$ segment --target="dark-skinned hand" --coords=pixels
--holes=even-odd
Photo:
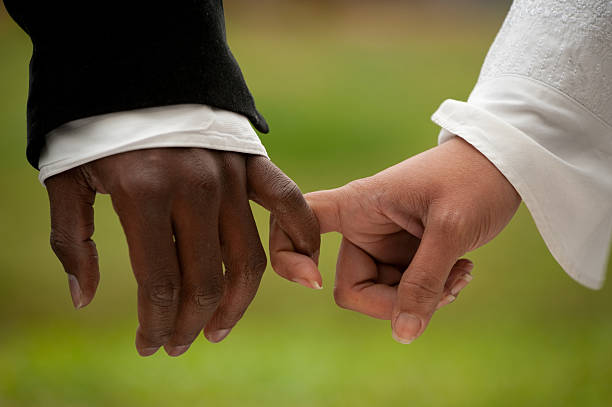
[[[128,152],[103,158],[49,178],[46,182],[51,208],[51,245],[68,275],[70,290],[75,307],[80,308],[92,302],[99,282],[98,252],[92,238],[94,231],[94,202],[96,193],[109,194],[127,238],[132,267],[138,286],[138,313],[139,325],[136,336],[136,348],[142,356],[153,355],[162,345],[170,356],[178,356],[186,351],[202,330],[212,343],[223,340],[243,315],[257,292],[266,264],[266,258],[251,211],[249,198],[268,209],[282,226],[297,253],[317,261],[320,239],[317,221],[295,183],[265,157],[196,148],[159,148]]]

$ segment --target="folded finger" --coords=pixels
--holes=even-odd
[[[341,242],[336,271],[336,283],[334,291],[334,297],[337,304],[341,307],[365,314],[376,318],[390,320],[396,296],[396,288],[388,283],[396,282],[401,274],[391,266],[377,264],[368,254],[345,238]]]
[[[472,278],[471,272],[474,266],[470,260],[466,259],[460,259],[453,267],[447,280],[442,298],[435,309],[439,309],[455,301],[460,292],[471,282]]]

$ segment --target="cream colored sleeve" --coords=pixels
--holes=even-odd
[[[612,1],[589,0],[577,1],[531,0],[516,0],[486,58],[479,80],[467,102],[446,100],[434,114],[432,120],[442,127],[439,139],[440,144],[456,135],[465,139],[485,155],[507,178],[521,195],[550,251],[565,271],[578,282],[590,288],[600,288],[604,282],[612,235]]]

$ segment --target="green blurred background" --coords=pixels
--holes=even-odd
[[[212,346],[201,337],[186,355],[173,360],[161,352],[148,359],[139,358],[132,344],[136,321],[135,289],[124,238],[107,196],[97,197],[95,239],[100,253],[102,279],[96,299],[88,308],[77,312],[72,309],[65,275],[48,246],[49,225],[46,192],[25,160],[25,109],[30,41],[1,10],[0,27],[0,406],[166,406],[170,405],[219,406],[448,406],[612,406],[612,286],[594,293],[571,281],[550,256],[525,207],[496,241],[470,255],[476,264],[474,281],[457,302],[438,313],[424,336],[410,346],[397,345],[391,338],[389,324],[336,308],[332,296],[337,235],[324,236],[321,261],[325,290],[317,293],[279,279],[270,269],[250,310],[224,343]],[[445,98],[465,99],[476,80],[481,62],[507,10],[508,2],[413,2],[251,1],[227,1],[229,39],[260,107],[272,126],[272,134],[262,137],[274,161],[306,191],[333,187],[370,174],[435,145],[438,130],[428,118]],[[255,213],[263,240],[267,240],[267,214],[258,208]]]

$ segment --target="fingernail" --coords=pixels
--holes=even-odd
[[[395,340],[400,343],[405,344],[409,344],[416,339],[418,335],[422,325],[420,319],[413,315],[405,313],[401,313],[397,318],[395,322],[394,328],[392,333]]]
[[[322,289],[321,285],[317,282],[315,281],[311,281],[304,279],[300,278],[296,278],[292,280],[292,281],[308,288],[320,290]]]
[[[464,274],[453,286],[451,290],[451,295],[455,296],[462,290],[471,282],[473,278],[472,275],[468,274]]]
[[[215,343],[221,342],[222,340],[226,338],[231,331],[231,329],[219,329],[221,330],[214,331],[206,335],[207,338],[210,342]]]
[[[456,297],[453,295],[448,295],[439,302],[436,308],[437,309],[439,309],[447,305],[448,305],[456,300]]]
[[[69,287],[71,294],[72,301],[75,309],[80,309],[82,306],[82,295],[79,283],[76,277],[72,274],[68,274]]]
[[[177,346],[166,349],[166,351],[168,355],[173,357],[177,357],[183,354],[189,349],[190,345],[184,345],[180,346]]]
[[[160,347],[159,346],[157,347],[150,347],[139,349],[137,347],[137,350],[140,355],[141,356],[145,357],[150,356],[156,353]]]

